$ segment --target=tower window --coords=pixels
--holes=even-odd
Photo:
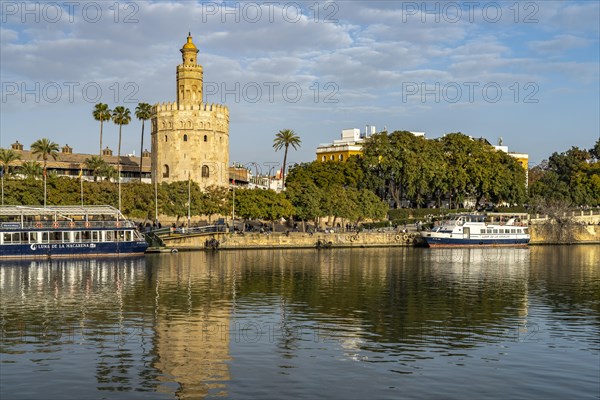
[[[342,154],[340,154],[339,157],[339,161],[343,161],[343,159],[344,159]]]
[[[169,166],[166,164],[164,164],[163,167],[163,178],[168,178],[169,176]]]
[[[207,138],[208,140],[207,135],[204,135],[203,139],[205,143],[206,142],[208,141]]]
[[[326,160],[326,156],[322,156],[322,162],[325,162]]]
[[[169,141],[168,140],[167,135],[164,136],[165,142]]]
[[[209,167],[205,165],[203,166],[202,167],[201,174],[203,178],[209,178],[210,174]]]
[[[187,142],[188,141],[188,137],[187,134],[184,134],[183,139],[184,142]]]

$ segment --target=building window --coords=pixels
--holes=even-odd
[[[187,142],[188,141],[188,137],[187,134],[184,134],[183,139],[184,142]]]
[[[205,142],[207,142],[207,138],[208,140],[207,135],[204,135],[203,140]]]
[[[334,155],[331,155],[330,157],[330,161],[331,159],[333,162],[334,158]]]
[[[343,156],[341,153],[339,156],[339,161],[343,161]]]
[[[322,162],[325,162],[326,160],[326,156],[322,156]]]
[[[202,168],[201,172],[202,178],[209,178],[210,173],[209,168],[208,166],[204,165]]]
[[[165,142],[167,142],[168,138],[167,139],[167,135],[164,136]]]
[[[163,178],[168,178],[169,176],[169,166],[166,164],[164,164],[163,167]]]

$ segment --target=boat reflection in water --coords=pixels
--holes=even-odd
[[[464,398],[465,393],[485,398],[583,398],[597,389],[600,274],[596,261],[600,256],[599,246],[545,247],[523,248],[346,249],[152,254],[144,258],[24,261],[7,261],[0,264],[1,377],[0,398],[17,398],[199,399],[209,397],[254,398],[398,398],[407,393],[419,393],[424,398]],[[478,376],[465,383],[463,376]]]

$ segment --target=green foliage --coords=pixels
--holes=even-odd
[[[42,176],[43,172],[41,165],[37,162],[33,161],[26,161],[21,164],[21,166],[17,167],[17,172],[27,178],[32,179],[38,178]]]
[[[235,210],[236,216],[245,219],[262,219],[275,221],[281,218],[286,218],[292,216],[294,212],[294,208],[290,201],[286,198],[284,194],[269,190],[239,189],[235,189]]]
[[[600,140],[598,140],[593,148],[588,151],[574,147],[563,153],[553,153],[548,160],[533,168],[530,172],[530,184],[529,189],[532,202],[538,202],[540,199],[558,201],[574,205],[583,205],[596,206],[600,205],[600,161],[597,153],[600,148]]]
[[[352,157],[346,162],[338,162],[334,161],[305,163],[297,165],[291,169],[288,177],[286,195],[294,206],[296,211],[294,216],[298,219],[315,221],[324,216],[330,216],[358,221],[366,219],[380,219],[385,217],[387,206],[371,191],[365,187],[364,176],[359,158]]]
[[[30,146],[32,154],[36,155],[38,159],[42,157],[43,163],[43,170],[45,171],[47,166],[47,162],[50,157],[56,160],[58,157],[59,146],[57,143],[53,142],[46,138],[44,138],[36,141]]]
[[[282,170],[282,182],[285,187],[285,174],[287,158],[288,149],[290,146],[295,150],[300,147],[301,143],[300,136],[296,135],[294,131],[290,129],[285,129],[278,132],[275,136],[273,144],[273,148],[277,151],[284,149],[284,156]]]
[[[10,175],[11,171],[12,171],[11,166],[12,163],[20,159],[22,156],[11,149],[0,148],[0,166],[2,170],[3,175]]]
[[[390,134],[384,132],[369,137],[363,147],[364,159],[361,163],[365,178],[365,184],[383,198],[390,198],[398,208],[404,199],[420,208],[428,201],[434,201],[441,207],[441,198],[449,198],[453,207],[468,197],[474,197],[477,206],[484,200],[500,203],[521,204],[525,199],[525,172],[515,159],[500,151],[496,151],[493,147],[483,140],[474,140],[461,133],[451,133],[438,140],[427,140],[406,131],[396,131]]]
[[[112,111],[109,109],[107,104],[101,103],[97,103],[94,108],[92,114],[95,120],[100,122],[100,140],[99,144],[100,150],[99,155],[103,154],[102,153],[103,125],[104,121],[108,121],[111,119]]]

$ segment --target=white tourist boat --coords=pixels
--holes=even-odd
[[[128,220],[114,207],[104,205],[102,206],[0,206],[0,258],[70,257],[77,256],[105,256],[143,254],[148,246],[132,221]]]
[[[522,222],[518,215],[498,214],[492,216],[485,214],[455,214],[435,227],[430,231],[422,231],[421,235],[430,247],[455,246],[526,246],[530,239],[529,230],[526,223]],[[502,221],[503,215],[507,218],[505,222]],[[500,221],[494,221],[499,218]]]

